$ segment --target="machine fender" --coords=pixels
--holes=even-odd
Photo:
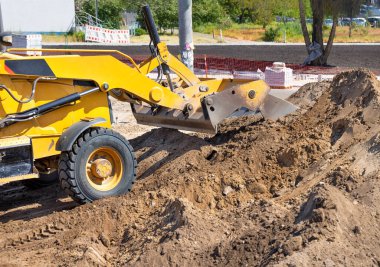
[[[59,151],[69,151],[79,136],[86,130],[95,125],[100,124],[106,122],[106,119],[102,118],[97,118],[90,121],[81,121],[73,125],[64,132],[58,141],[56,145],[56,150]]]

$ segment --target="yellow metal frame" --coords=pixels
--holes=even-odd
[[[8,177],[4,178],[0,178],[0,185],[12,182],[19,181],[34,179],[40,178],[38,173],[33,173],[31,174],[23,175]]]
[[[0,129],[0,145],[7,142],[8,139],[15,137],[27,137],[32,141],[34,159],[39,159],[60,154],[56,149],[56,145],[63,132],[77,122],[81,121],[84,118],[96,118],[101,117],[107,120],[98,126],[109,128],[111,127],[110,113],[107,93],[99,92],[87,96],[72,105],[68,105],[43,116],[35,118],[31,120],[14,124]],[[73,79],[56,79],[58,80],[41,81],[37,86],[35,96],[31,102],[23,104],[18,103],[11,98],[5,90],[0,90],[0,97],[2,105],[0,105],[0,118],[4,118],[6,115],[25,111],[42,105],[71,94],[85,91],[91,87],[73,85]],[[26,96],[30,96],[31,86],[36,77],[25,76],[21,75],[10,75],[0,74],[0,83],[10,88],[17,99],[22,99]],[[0,68],[4,68],[1,60],[0,60]]]
[[[119,55],[127,59],[132,63],[135,68],[139,70],[139,67],[133,59],[129,56],[117,50],[101,50],[75,49],[38,49],[32,48],[34,49],[20,48],[11,48],[6,50],[8,51],[6,52],[25,52],[29,51],[42,52],[71,53],[95,53],[110,54],[114,53]],[[12,56],[14,56],[12,54],[8,54]]]

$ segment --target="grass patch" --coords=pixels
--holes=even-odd
[[[207,23],[202,25],[196,26],[194,27],[194,31],[196,32],[208,34],[212,34],[212,32],[219,29],[221,27],[219,27],[215,24],[211,23]]]
[[[258,25],[243,24],[241,25],[234,25],[230,28],[222,31],[224,36],[240,40],[257,41],[267,41],[284,42],[285,38],[285,31],[286,33],[286,41],[290,43],[300,43],[304,42],[302,31],[300,24],[296,22],[290,22],[285,24],[281,23],[273,23],[265,29]],[[352,30],[352,38],[349,37],[349,27],[337,27],[335,42],[344,43],[369,43],[380,42],[380,28],[361,27],[357,27]],[[327,43],[330,32],[330,28],[326,27],[324,29],[324,38]],[[307,25],[311,34],[311,24]]]

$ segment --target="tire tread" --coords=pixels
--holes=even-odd
[[[134,171],[133,180],[131,184],[127,189],[130,193],[133,183],[134,184],[136,177],[137,160],[132,147],[126,139],[120,134],[110,129],[100,128],[90,128],[82,133],[78,139],[77,139],[72,148],[71,151],[66,151],[61,154],[59,161],[59,175],[60,185],[63,190],[73,199],[80,204],[85,204],[90,202],[81,191],[77,184],[75,176],[75,163],[77,159],[77,155],[79,151],[85,144],[87,142],[92,139],[102,135],[110,135],[115,137],[121,140],[127,147],[133,156],[133,163],[135,167]]]

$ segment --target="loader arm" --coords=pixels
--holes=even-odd
[[[10,77],[26,77],[33,80],[42,77],[54,78],[58,80],[72,80],[93,81],[96,85],[97,90],[105,93],[110,92],[121,100],[126,100],[133,103],[133,110],[138,123],[204,132],[216,132],[216,125],[209,120],[215,116],[220,117],[219,111],[223,109],[225,105],[214,105],[208,98],[212,97],[215,103],[221,103],[215,100],[220,92],[225,91],[223,97],[227,102],[235,98],[240,101],[230,101],[237,104],[233,109],[244,107],[254,110],[260,107],[269,91],[269,87],[262,81],[247,82],[226,80],[213,80],[201,81],[191,75],[187,80],[185,74],[190,71],[169,54],[168,64],[174,73],[180,73],[179,77],[184,76],[184,85],[176,87],[173,91],[169,88],[147,77],[143,68],[139,71],[110,56],[48,56],[18,59],[8,59],[0,61],[0,74]],[[158,58],[150,60],[154,66],[158,64]],[[119,96],[114,92],[122,92],[126,97]],[[5,87],[13,88],[11,84],[4,83]],[[229,97],[226,97],[227,92],[229,92]],[[212,109],[206,109],[207,105]]]
[[[152,15],[148,6],[144,6],[143,13],[147,28],[152,41],[151,50],[153,55],[138,66],[130,56],[114,50],[86,50],[8,49],[9,52],[25,51],[60,52],[94,53],[103,54],[109,52],[118,54],[131,62],[131,66],[110,55],[82,56],[77,55],[28,57],[8,56],[0,60],[0,75],[6,75],[11,79],[21,78],[37,80],[44,79],[91,81],[95,84],[94,88],[58,99],[39,107],[19,113],[9,115],[0,121],[0,128],[5,127],[10,123],[24,121],[65,106],[89,95],[98,92],[109,93],[120,101],[131,102],[132,110],[138,123],[194,131],[215,133],[220,122],[237,110],[245,108],[249,111],[256,111],[262,106],[270,90],[269,86],[262,81],[248,81],[220,79],[201,80],[179,60],[169,52],[167,45],[160,40]],[[152,72],[158,70],[159,78],[156,82],[146,75]],[[11,88],[12,84],[4,83],[3,88]],[[271,118],[275,118],[276,112],[271,112]],[[266,104],[266,110],[271,108]],[[288,110],[294,110],[293,106]],[[173,76],[178,78],[173,80]]]

